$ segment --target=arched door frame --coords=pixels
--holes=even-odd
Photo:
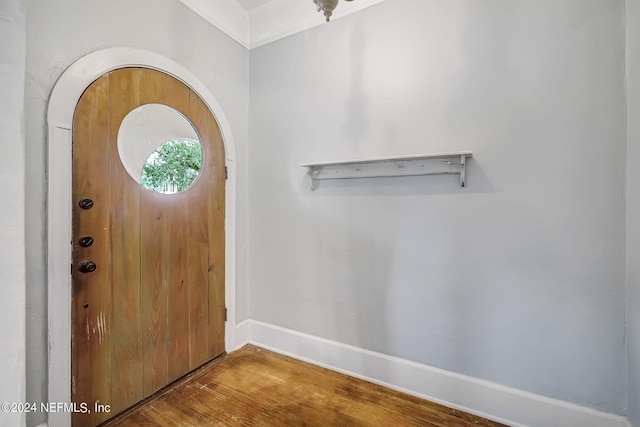
[[[70,270],[71,262],[72,125],[75,107],[83,92],[92,82],[105,73],[123,67],[144,67],[159,70],[171,75],[182,81],[203,99],[216,119],[221,131],[225,149],[225,162],[228,173],[225,194],[225,251],[226,255],[225,276],[225,294],[228,319],[225,325],[225,346],[228,351],[235,348],[236,308],[236,186],[235,147],[230,125],[221,107],[206,86],[188,70],[174,61],[151,51],[134,48],[122,47],[100,50],[87,55],[73,63],[62,75],[55,85],[50,98],[47,117],[48,129],[48,186],[47,211],[48,365],[48,402],[71,402],[71,279]],[[48,427],[71,426],[71,413],[63,411],[49,414]]]

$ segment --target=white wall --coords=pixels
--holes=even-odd
[[[119,46],[137,47],[154,51],[179,63],[195,75],[207,86],[221,106],[230,123],[236,145],[237,167],[237,261],[237,313],[239,322],[247,317],[246,245],[247,235],[247,181],[248,91],[249,55],[245,49],[209,24],[176,0],[156,0],[93,2],[78,0],[43,1],[29,0],[28,5],[26,108],[27,164],[27,259],[29,267],[27,271],[27,325],[27,399],[31,401],[46,401],[46,298],[44,254],[45,250],[44,209],[46,178],[44,167],[46,160],[45,125],[46,102],[56,81],[67,67],[77,59],[98,49]],[[29,419],[29,425],[43,421],[41,414]]]
[[[627,263],[628,290],[627,311],[627,335],[629,374],[629,385],[628,410],[630,420],[634,426],[640,426],[640,170],[637,162],[640,157],[640,0],[627,0],[626,4],[627,14],[627,81],[628,95],[627,174],[627,204],[628,208],[627,217],[628,224]]]
[[[618,414],[626,412],[625,331],[625,70],[624,1],[601,0],[394,0],[252,51],[250,69],[249,229],[250,318]],[[457,150],[474,150],[468,169],[468,188],[461,189],[455,176],[325,181],[312,193],[300,162]]]
[[[26,40],[26,13],[24,0],[8,0],[0,2],[0,38],[2,45],[0,52],[0,91],[2,98],[0,105],[0,145],[4,149],[0,159],[0,241],[2,245],[0,249],[0,343],[0,402],[25,402],[25,220],[24,179],[25,169],[24,103],[24,91]],[[17,426],[26,424],[24,414],[18,413],[5,413],[3,410],[0,414],[0,425],[12,425]]]

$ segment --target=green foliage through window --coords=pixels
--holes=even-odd
[[[197,178],[200,172],[202,163],[202,152],[200,144],[194,141],[178,139],[166,142],[149,156],[143,168],[141,179],[142,185],[151,190],[161,193],[174,193],[183,191],[190,187]]]

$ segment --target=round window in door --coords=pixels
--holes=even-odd
[[[173,108],[160,104],[145,104],[133,110],[124,118],[118,133],[118,151],[123,165],[132,178],[144,187],[157,193],[172,194],[187,190],[194,184],[200,175],[204,162],[202,145],[194,127],[186,117]]]

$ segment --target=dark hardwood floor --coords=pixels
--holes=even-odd
[[[253,346],[249,345],[237,351],[222,357],[184,380],[180,381],[134,408],[105,424],[110,427],[121,426],[203,426],[207,425],[228,426],[403,426],[500,426],[503,425],[374,384],[306,363]]]

